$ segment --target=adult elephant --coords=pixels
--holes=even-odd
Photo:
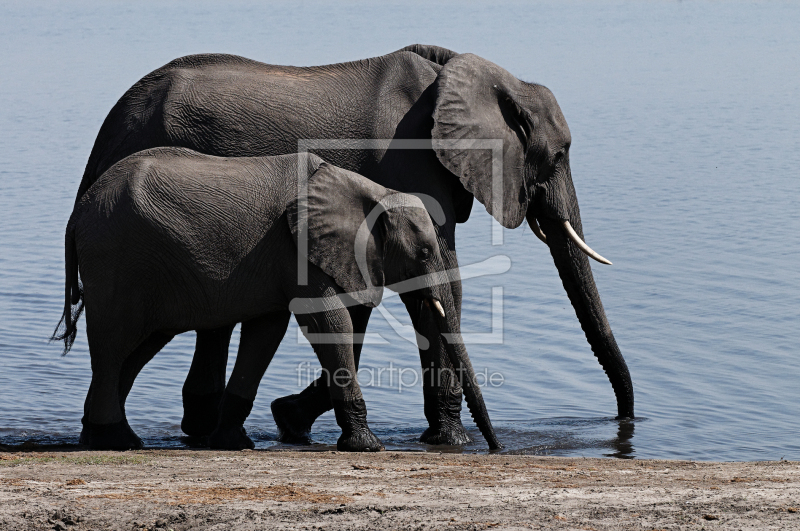
[[[607,321],[586,254],[602,259],[583,243],[582,226],[569,163],[570,131],[554,96],[546,87],[521,81],[502,68],[473,54],[459,54],[436,46],[414,45],[384,56],[347,63],[313,67],[272,66],[232,55],[199,55],[180,58],[145,76],[125,93],[109,113],[97,137],[78,192],[78,199],[109,166],[135,152],[155,146],[181,146],[219,156],[279,155],[298,151],[298,142],[305,139],[388,140],[356,145],[338,146],[346,149],[313,149],[321,158],[395,190],[428,195],[440,203],[447,220],[436,228],[445,266],[456,270],[455,225],[468,219],[475,196],[504,227],[517,228],[525,218],[536,234],[547,242],[564,287],[595,355],[606,372],[616,394],[619,417],[634,417],[633,389],[629,372]],[[198,332],[195,356],[184,387],[184,431],[195,436],[211,432],[222,393],[231,327]],[[428,426],[420,440],[430,443],[461,444],[469,440],[460,420],[462,392],[449,370],[422,380]],[[318,380],[299,394],[275,400],[272,411],[284,440],[305,440],[315,419],[331,407],[328,389]],[[446,359],[444,341],[417,301],[404,300],[418,335],[422,368],[432,368],[435,359]],[[353,317],[354,333],[365,331],[370,312]],[[491,142],[474,144],[475,139],[501,139],[500,155],[492,159]],[[456,273],[451,286],[460,316],[461,286]],[[360,344],[353,347],[357,364]]]

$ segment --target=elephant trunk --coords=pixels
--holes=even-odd
[[[449,283],[445,283],[432,290],[435,298],[425,301],[432,313],[440,332],[444,336],[447,353],[463,389],[468,408],[476,425],[492,450],[502,449],[493,428],[476,377],[461,336],[458,316],[449,287]]]
[[[634,418],[634,399],[632,383],[628,368],[611,330],[595,283],[587,256],[565,230],[563,220],[540,216],[536,217],[528,211],[529,224],[533,226],[538,221],[546,236],[547,243],[565,289],[592,350],[609,378],[617,398],[618,418]],[[570,212],[569,219],[576,234],[583,240],[582,228],[576,200],[568,208]],[[572,189],[572,198],[574,199],[574,189]]]

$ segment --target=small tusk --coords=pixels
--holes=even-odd
[[[543,242],[547,245],[547,240],[546,236],[543,232],[538,224],[537,220],[532,217],[529,220],[529,225],[534,234]]]
[[[603,264],[612,265],[612,262],[611,262],[594,251],[579,237],[567,220],[562,221],[565,230],[570,239],[588,256]]]
[[[433,305],[438,312],[443,318],[445,317],[445,313],[443,308],[441,304],[438,300],[434,299],[432,299],[432,301]]]

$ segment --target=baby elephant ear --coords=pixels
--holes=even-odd
[[[383,248],[383,223],[376,223],[383,209],[378,203],[387,190],[362,176],[323,162],[308,178],[307,193],[290,202],[287,208],[288,222],[300,254],[306,253],[305,259],[324,271],[346,292],[359,303],[371,307],[377,306],[381,301],[384,283]]]

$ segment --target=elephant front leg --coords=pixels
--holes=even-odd
[[[462,397],[462,390],[455,375],[455,371],[446,353],[446,347],[429,309],[418,299],[400,296],[406,306],[415,329],[428,343],[428,348],[419,347],[422,370],[424,413],[429,426],[420,437],[421,442],[434,445],[462,445],[472,442],[461,421]]]
[[[356,376],[357,370],[353,353],[353,329],[349,313],[343,308],[320,313],[296,315],[298,324],[305,329],[306,336],[312,344],[321,364],[331,403],[335,412],[337,423],[343,431],[337,442],[337,449],[341,451],[382,451],[384,446],[368,427],[366,406]]]
[[[278,438],[282,443],[301,444],[312,444],[310,433],[313,424],[319,416],[330,410],[334,407],[328,387],[328,378],[323,374],[301,392],[276,399],[271,404],[272,413],[278,429]],[[371,312],[371,308],[364,306],[352,306],[348,308],[353,330],[353,357],[356,371],[358,367],[364,337]]]
[[[333,406],[337,422],[342,430],[342,434],[337,442],[337,450],[352,452],[373,452],[385,450],[383,443],[371,431],[368,426],[366,404],[362,397],[355,398],[349,397],[345,399],[333,399]]]
[[[184,414],[181,424],[182,431],[188,435],[198,437],[209,435],[216,427],[219,414],[219,409],[225,387],[225,378],[230,340],[235,324],[212,330],[198,330],[195,351],[190,370],[182,389]]]
[[[259,384],[287,329],[290,316],[289,311],[267,315],[244,322],[242,326],[239,351],[237,355],[236,362],[228,384],[225,388],[219,408],[219,415],[215,428],[209,437],[209,447],[216,449],[238,450],[254,448],[254,443],[246,434],[243,424],[250,413],[256,396]]]

